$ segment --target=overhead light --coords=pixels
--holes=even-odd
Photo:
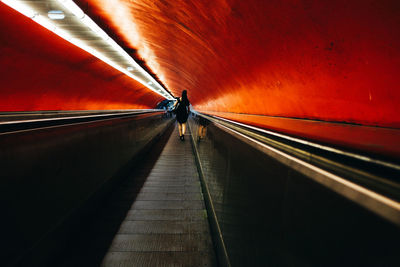
[[[26,16],[30,18],[33,18],[36,14],[36,12],[26,4],[24,3],[18,2],[14,0],[2,0],[2,2],[19,12]]]
[[[55,32],[56,28],[56,26],[47,18],[41,15],[37,15],[32,18],[32,19],[39,24],[49,30],[53,32]]]
[[[84,15],[84,16],[81,20],[85,25],[89,27],[89,28],[103,39],[106,40],[110,38],[90,17],[89,17],[86,15]]]
[[[109,37],[92,19],[84,13],[80,7],[75,4],[72,0],[59,0],[57,1],[64,5],[67,9],[79,19],[94,32],[98,35],[105,40],[109,39]]]
[[[85,15],[83,11],[71,0],[58,0],[58,2],[59,2],[65,6],[70,12],[74,14],[77,18],[82,19]]]
[[[55,31],[55,33],[64,39],[72,43],[71,40],[72,38],[70,34],[68,34],[70,33],[66,31],[59,28],[56,28]]]
[[[123,48],[119,46],[113,39],[109,38],[110,39],[107,39],[108,44],[117,51],[123,56],[127,58],[129,60],[133,60],[125,51],[125,50],[121,49]],[[138,66],[139,66],[135,61],[134,63]]]
[[[36,22],[64,39],[86,51],[121,72],[144,85],[149,89],[171,100],[175,98],[168,92],[147,72],[119,45],[111,38],[89,17],[71,0],[57,0],[61,5],[55,10],[48,11],[47,14],[37,10],[41,10],[40,3],[36,11],[34,7],[38,1],[14,0],[0,0],[17,11],[30,18]],[[73,20],[75,20],[74,16],[82,23],[81,26],[89,28],[93,33],[94,36],[97,36],[104,40],[95,40],[101,45],[92,45],[81,39],[76,38],[76,36],[72,36],[65,24],[61,23],[57,21],[65,18],[67,16]],[[116,53],[124,62],[114,59]],[[102,53],[103,47],[107,47],[106,51]]]
[[[48,16],[50,19],[57,20],[61,20],[65,18],[65,15],[63,11],[59,10],[52,10],[48,12]]]

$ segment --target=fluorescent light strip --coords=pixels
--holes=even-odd
[[[35,22],[36,22],[42,26],[55,33],[57,33],[56,30],[57,27],[51,22],[48,18],[41,15],[37,15],[32,18]]]
[[[61,20],[65,18],[65,15],[63,11],[57,10],[50,10],[48,13],[48,17],[53,20]]]
[[[93,20],[91,18],[86,15],[80,20],[84,23],[84,24],[88,26],[92,31],[99,35],[102,39],[107,40],[110,38]]]
[[[133,65],[147,78],[157,87],[161,89],[165,93],[161,95],[168,97],[167,98],[172,99],[165,90],[164,88],[159,85],[159,84],[154,78],[141,68],[139,64],[135,61],[111,38],[96,24],[86,15],[84,13],[72,0],[57,0],[60,2],[70,11],[76,16],[81,19],[81,21],[97,34],[101,36],[105,40],[118,52],[128,61]],[[148,88],[158,93],[156,90],[149,86],[149,84],[135,76],[130,73],[128,73],[120,67],[116,68],[136,80],[140,82]],[[105,57],[99,58],[115,68],[115,64],[110,64],[110,60],[104,60]]]
[[[24,3],[15,1],[16,0],[2,0],[3,3],[14,9],[24,15],[30,18],[32,18],[37,14],[34,10]]]
[[[78,6],[71,0],[58,0],[58,2],[59,2],[63,5],[79,19],[83,19],[85,15],[85,13],[81,10],[79,6]]]
[[[174,98],[148,73],[124,50],[111,38],[89,17],[71,0],[56,0],[60,3],[94,33],[104,40],[106,42],[120,55],[129,63],[125,65],[132,66],[149,80],[146,81],[127,71],[126,66],[120,66],[114,62],[105,55],[99,52],[95,49],[87,45],[82,41],[72,37],[68,32],[57,27],[47,16],[41,15],[26,4],[20,1],[12,0],[2,0],[2,2],[26,16],[33,19],[37,23],[63,38],[98,58],[114,68],[122,72],[133,79],[136,80],[152,91],[165,97],[168,99],[173,100]]]
[[[55,33],[64,39],[72,43],[71,41],[72,39],[71,35],[67,32],[59,28],[56,28]]]

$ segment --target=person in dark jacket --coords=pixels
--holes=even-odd
[[[178,123],[179,132],[179,136],[182,141],[184,141],[184,136],[186,129],[186,123],[189,115],[190,109],[189,107],[190,103],[187,97],[187,92],[188,91],[184,90],[182,92],[182,96],[176,100],[175,104],[176,116]]]

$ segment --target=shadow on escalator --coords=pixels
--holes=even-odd
[[[60,266],[64,267],[71,266],[100,266],[102,261],[121,225],[142,187],[154,165],[157,161],[174,128],[173,123],[162,136],[150,147],[140,154],[134,162],[132,172],[118,184],[112,192],[103,200],[101,205],[98,205],[98,209],[94,211],[90,214],[90,218],[83,220],[79,231],[74,234],[62,255],[49,264],[49,266]],[[141,166],[136,169],[134,166]]]

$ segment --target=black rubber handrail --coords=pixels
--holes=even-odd
[[[0,122],[0,134],[10,133],[15,131],[36,129],[46,127],[65,125],[87,122],[97,121],[109,119],[122,118],[131,116],[135,116],[152,113],[165,113],[165,110],[158,110],[151,109],[147,110],[137,110],[122,112],[121,111],[110,113],[104,113],[104,111],[97,112],[89,114],[80,112],[59,113],[64,115],[58,117],[56,112],[54,116],[50,117],[45,116],[44,118],[26,119],[13,120],[5,121]],[[35,115],[40,116],[41,112]],[[70,116],[65,116],[66,113]]]
[[[400,165],[395,162],[360,154],[316,143],[310,141],[281,134],[274,134],[270,131],[218,117],[203,114],[196,112],[192,112],[197,116],[202,117],[210,121],[236,131],[257,141],[270,146],[302,160],[353,182],[399,202],[400,200]]]

